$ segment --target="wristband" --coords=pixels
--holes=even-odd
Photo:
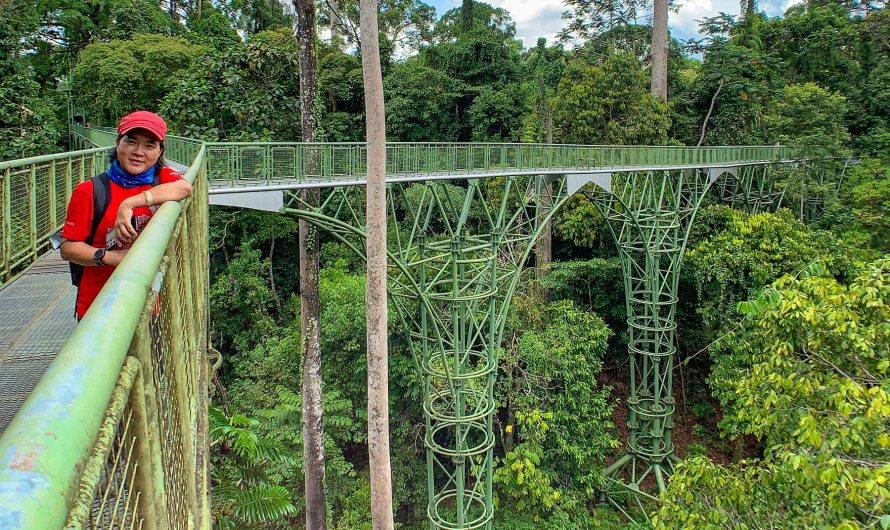
[[[143,192],[143,193],[145,197],[146,206],[148,207],[152,207],[154,202],[153,197],[150,191],[147,190]]]

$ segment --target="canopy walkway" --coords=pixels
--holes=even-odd
[[[309,221],[363,256],[365,147],[361,144],[213,143],[168,136],[166,158],[187,165],[194,192],[190,200],[163,204],[78,326],[65,313],[73,293],[55,257],[42,258],[50,234],[60,226],[72,187],[103,168],[105,148],[116,139],[110,130],[76,128],[73,138],[80,151],[0,163],[1,280],[9,282],[0,293],[0,418],[9,423],[0,439],[0,528],[208,528],[207,408],[208,204],[225,204],[285,212]],[[390,294],[423,379],[429,498],[428,513],[433,529],[489,528],[493,517],[492,490],[494,387],[498,351],[509,306],[525,263],[547,222],[570,195],[584,192],[608,219],[624,267],[632,377],[627,452],[608,469],[604,497],[623,511],[651,495],[640,485],[652,476],[661,490],[673,469],[671,390],[678,274],[688,231],[707,194],[751,211],[779,208],[783,195],[770,176],[777,166],[795,162],[783,147],[656,147],[414,143],[388,145],[389,216],[396,233],[390,242]],[[33,373],[45,372],[35,385],[10,370],[32,342],[43,347],[29,354]],[[306,205],[293,190],[326,187],[319,205]],[[466,181],[464,192],[456,196],[448,181]]]

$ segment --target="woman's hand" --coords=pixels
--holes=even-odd
[[[134,207],[128,198],[121,202],[114,225],[115,238],[119,243],[128,244],[132,244],[138,235],[131,223]]]

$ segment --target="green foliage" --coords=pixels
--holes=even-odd
[[[622,356],[626,353],[626,310],[623,289],[615,287],[623,284],[623,273],[618,257],[608,258],[594,258],[583,260],[555,261],[551,265],[548,274],[539,280],[552,300],[569,299],[578,307],[601,316],[610,329],[614,330],[618,335],[616,343],[612,345],[612,351],[619,351]]]
[[[511,15],[507,10],[482,2],[471,0],[460,7],[447,11],[436,24],[435,33],[439,40],[448,42],[456,40],[467,33],[479,29],[483,29],[498,33],[504,37],[511,38],[515,36],[516,28]],[[471,21],[468,29],[465,19],[464,6],[469,7]]]
[[[802,12],[790,11],[783,21],[775,37],[782,39],[781,52],[788,69],[787,78],[792,84],[807,81],[815,83],[828,89],[850,96],[855,94],[855,83],[861,69],[858,59],[859,41],[859,33],[856,21],[850,17],[849,10],[838,3],[811,4]]]
[[[185,73],[181,82],[164,100],[161,111],[173,128],[183,135],[199,137],[208,140],[272,140],[295,141],[300,138],[298,57],[297,45],[290,28],[253,34],[245,45],[231,46],[222,51],[209,54]]]
[[[320,128],[325,139],[329,141],[364,141],[363,81],[360,58],[346,53],[333,46],[325,46],[319,42],[318,75],[319,97],[325,104],[319,120]]]
[[[241,38],[224,13],[211,5],[205,3],[202,8],[201,14],[199,18],[196,12],[190,13],[188,21],[188,32],[185,37],[191,42],[209,47],[221,51],[228,47],[237,45],[241,43]]]
[[[777,60],[757,47],[753,48],[722,34],[734,30],[732,23],[727,29],[722,22],[709,19],[708,23],[716,26],[711,31],[712,42],[705,50],[701,67],[687,74],[692,76],[691,84],[683,89],[687,92],[674,102],[681,117],[696,116],[685,124],[686,130],[679,129],[680,136],[687,144],[718,145],[761,144],[766,140],[762,122],[780,82]]]
[[[732,413],[745,430],[765,440],[767,450],[763,462],[746,462],[739,467],[727,468],[696,458],[681,466],[662,498],[663,504],[658,514],[657,527],[720,528],[741,520],[748,529],[764,524],[785,527],[854,528],[878,526],[887,513],[890,496],[890,424],[885,420],[890,414],[890,263],[887,257],[868,266],[848,287],[827,276],[818,268],[800,278],[785,276],[755,300],[739,306],[749,317],[744,327],[728,340],[730,347],[751,357],[748,369],[739,372],[731,384],[737,404]]]
[[[473,141],[517,142],[521,139],[523,120],[530,110],[528,106],[530,99],[529,94],[530,86],[517,83],[512,83],[499,90],[485,89],[475,99],[469,109],[469,117]]]
[[[626,27],[636,23],[638,12],[644,9],[650,4],[644,0],[566,0],[565,5],[570,9],[563,14],[563,19],[569,21],[560,33],[560,39],[564,41],[579,39],[583,41],[593,39],[616,28]]]
[[[511,318],[508,343],[513,346],[502,354],[502,376],[497,390],[500,402],[506,404],[508,418],[518,418],[518,413],[531,414],[535,409],[553,417],[548,423],[550,434],[542,443],[545,452],[539,467],[554,475],[554,487],[584,496],[591,495],[598,483],[601,466],[606,456],[619,445],[615,438],[612,411],[611,388],[600,385],[596,379],[601,369],[610,331],[597,315],[579,310],[569,299],[542,305],[540,299],[519,297],[514,301],[514,314]],[[512,438],[508,434],[507,451],[511,448]]]
[[[698,313],[702,315],[705,325],[714,330],[720,329],[737,303],[748,299],[760,289],[785,274],[796,274],[815,261],[821,261],[842,277],[848,277],[854,270],[860,255],[828,232],[809,228],[800,222],[786,209],[773,214],[765,213],[751,215],[717,206],[717,210],[729,217],[725,230],[715,233],[687,252],[684,263],[684,271],[693,281],[699,297]]]
[[[242,31],[249,37],[265,31],[290,30],[295,24],[295,17],[285,13],[282,4],[274,0],[224,0],[219,3],[222,10],[228,17],[234,27]]]
[[[475,87],[498,85],[514,80],[517,72],[519,56],[517,47],[508,45],[510,36],[500,31],[484,28],[465,33],[455,40],[442,43],[437,46],[424,49],[421,56],[429,65],[436,65],[451,77]]]
[[[569,62],[558,85],[554,107],[555,136],[560,142],[586,144],[620,144],[659,145],[666,142],[670,121],[667,107],[652,96],[649,91],[647,74],[637,59],[628,53],[617,52],[609,56],[601,65],[595,66],[577,60]]]
[[[868,235],[874,248],[882,252],[890,251],[890,197],[890,158],[863,160],[861,165],[853,167],[850,171],[849,179],[844,183],[841,193],[843,207],[851,209],[856,225]]]
[[[428,141],[432,139],[440,141],[451,141],[459,139],[460,128],[455,110],[462,93],[465,89],[464,85],[438,69],[427,66],[417,59],[394,66],[384,81],[384,88],[387,95],[386,104],[388,138],[399,141]]]
[[[56,104],[50,96],[44,95],[39,85],[28,70],[15,67],[7,68],[0,58],[0,160],[29,157],[55,152],[63,133],[63,125],[55,115]]]
[[[568,198],[554,217],[553,226],[554,233],[562,239],[577,247],[592,249],[604,246],[612,242],[605,219],[594,203],[582,194],[576,194]]]
[[[0,100],[0,160],[33,156],[55,151],[62,135],[63,127],[55,112],[59,102],[51,95],[42,90],[36,72],[22,55],[34,44],[31,35],[39,23],[39,15],[31,3],[18,0],[5,0],[3,18],[0,24]]]
[[[540,469],[544,450],[543,442],[549,429],[548,421],[553,418],[553,413],[543,413],[538,410],[532,410],[527,413],[517,412],[516,419],[520,442],[512,451],[508,451],[503,458],[498,459],[493,479],[498,488],[498,504],[508,504],[519,512],[528,512],[537,522],[544,513],[550,513],[560,500],[559,491],[553,487],[550,477]]]
[[[435,21],[435,8],[421,0],[390,0],[378,4],[378,26],[380,34],[381,60],[385,69],[389,66],[396,48],[413,51],[434,39],[433,28]],[[340,38],[348,45],[355,46],[359,45],[360,11],[360,4],[358,0],[343,0],[338,3],[338,16],[334,17],[325,9],[320,9],[318,14],[320,23],[326,25],[335,25]]]
[[[211,327],[211,333],[217,341],[227,344],[233,344],[238,351],[244,352],[252,350],[271,335],[275,328],[275,320],[272,315],[275,299],[270,283],[269,263],[261,259],[259,250],[251,248],[245,243],[223,272],[216,277],[211,286],[210,293],[211,311],[223,318],[215,319]],[[244,322],[249,322],[251,326],[244,326]]]
[[[212,490],[212,510],[217,528],[224,529],[265,527],[266,524],[276,522],[297,512],[288,489],[276,482],[274,469],[280,466],[291,467],[297,463],[284,450],[282,446],[258,434],[259,421],[240,414],[228,416],[219,408],[211,406],[208,412],[213,465],[211,478],[215,485]]]
[[[118,40],[88,45],[80,55],[71,77],[73,93],[76,104],[85,110],[96,123],[114,124],[123,115],[138,109],[157,110],[163,100],[176,86],[182,73],[194,63],[204,50],[201,46],[192,45],[183,38],[158,35],[137,35],[131,40]],[[96,83],[98,78],[109,82]]]
[[[850,139],[844,119],[847,108],[845,98],[839,94],[829,92],[812,82],[800,85],[789,85],[784,88],[775,104],[774,112],[767,119],[766,126],[772,138],[782,144],[797,148],[803,156],[843,156]]]
[[[155,34],[169,36],[176,36],[185,33],[182,25],[170,18],[168,14],[163,11],[158,3],[150,0],[117,0],[109,4],[110,25],[107,33],[102,37],[113,39],[134,39],[140,34]]]

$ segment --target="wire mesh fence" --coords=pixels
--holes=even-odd
[[[781,159],[787,155],[785,148],[774,146],[732,147],[634,146],[591,146],[542,144],[446,143],[389,143],[387,147],[387,176],[390,181],[409,180],[447,175],[456,176],[552,173],[690,167],[704,165],[767,163]],[[365,177],[367,152],[364,143],[268,143],[207,143],[208,176],[216,185],[235,186],[302,184],[325,184],[330,186],[363,182]]]
[[[106,150],[93,148],[84,150],[4,162],[0,162],[0,257],[0,281],[6,281],[35,261],[48,246],[49,237],[60,228],[64,220],[67,201],[76,185],[93,175],[106,164]]]

